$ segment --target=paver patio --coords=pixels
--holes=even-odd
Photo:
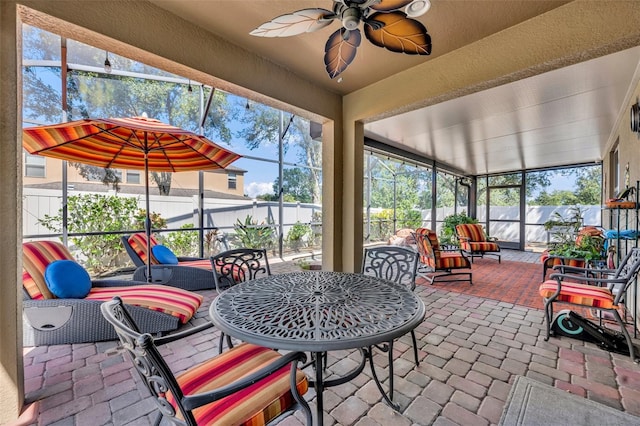
[[[416,330],[421,360],[420,366],[415,368],[408,334],[395,345],[395,401],[401,405],[401,413],[395,412],[383,402],[367,367],[361,375],[349,383],[325,390],[325,425],[486,425],[498,423],[514,378],[522,375],[635,415],[640,415],[640,367],[625,356],[604,351],[593,344],[567,338],[543,340],[543,314],[540,310],[420,285],[416,290],[428,309],[425,321]],[[115,341],[101,343],[24,348],[26,402],[34,402],[25,413],[23,424],[46,425],[151,425],[156,415],[155,405],[142,387],[130,361],[117,351]],[[174,371],[179,372],[216,354],[219,331],[213,328],[180,342],[174,342],[161,349]],[[341,374],[355,366],[359,356],[356,350],[329,353],[328,370],[329,374]],[[205,301],[192,323],[197,324],[207,321],[207,311],[216,291],[205,291]],[[386,379],[386,353],[375,357],[379,375]],[[302,417],[297,414],[282,420],[281,425],[300,425]],[[272,265],[275,274],[293,267],[290,263]],[[513,256],[525,261],[535,261],[537,255],[524,258],[515,251]],[[311,388],[306,396],[313,408],[314,392]]]

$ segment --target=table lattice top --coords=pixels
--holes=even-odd
[[[299,272],[275,275],[250,281],[234,286],[217,297],[212,304],[210,311],[213,322],[224,332],[245,341],[273,348],[316,352],[363,347],[391,340],[403,335],[418,325],[424,318],[425,308],[423,303],[410,289],[392,282],[360,274],[329,272]]]

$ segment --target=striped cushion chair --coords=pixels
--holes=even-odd
[[[131,313],[141,325],[143,331],[154,333],[160,333],[174,330],[190,320],[202,303],[203,299],[201,295],[185,290],[159,285],[154,285],[126,280],[92,280],[90,290],[84,298],[58,298],[50,291],[45,278],[45,271],[50,264],[58,260],[75,260],[67,248],[59,242],[48,241],[23,242],[23,275],[24,345],[31,346],[91,342],[116,339],[116,334],[100,314],[99,307],[102,302],[110,300],[117,294],[131,307]]]
[[[473,263],[473,257],[484,257],[484,255],[489,255],[496,256],[500,264],[501,261],[500,246],[497,244],[496,239],[487,237],[483,227],[479,224],[460,224],[456,226],[456,233],[460,242],[460,248],[470,256]]]
[[[151,274],[153,282],[176,287],[188,290],[202,290],[215,288],[215,284],[210,260],[206,258],[184,257],[178,257],[178,264],[160,264],[151,251]],[[147,242],[145,233],[137,233],[130,236],[125,236],[121,237],[122,244],[134,264],[137,268],[134,273],[133,279],[137,281],[148,281],[146,264],[147,260]],[[158,240],[152,234],[150,240],[152,247],[158,244]]]
[[[289,414],[298,408],[302,410],[309,426],[312,422],[310,409],[303,396],[308,391],[308,382],[304,373],[298,368],[298,364],[306,362],[306,355],[301,352],[289,352],[285,356],[265,347],[244,343],[190,368],[176,377],[158,350],[156,346],[181,339],[195,332],[191,330],[159,338],[137,332],[138,327],[119,298],[115,299],[102,305],[102,315],[115,329],[122,344],[127,351],[142,380],[137,383],[144,383],[158,405],[159,414],[155,424],[159,424],[166,417],[172,424],[191,425],[230,425],[259,426],[280,420],[284,414]]]
[[[437,234],[432,230],[425,228],[418,228],[414,235],[420,257],[420,263],[418,271],[419,275],[425,278],[432,284],[436,281],[446,282],[467,281],[472,285],[472,274],[470,271],[466,272],[453,272],[460,269],[471,269],[471,264],[468,259],[461,250],[449,251],[441,250]]]
[[[616,321],[620,325],[621,331],[627,342],[632,360],[635,360],[635,353],[631,338],[619,313],[627,291],[630,285],[636,280],[640,267],[640,248],[634,248],[629,251],[616,270],[572,267],[566,266],[562,267],[563,273],[553,273],[548,280],[542,283],[539,288],[539,293],[544,298],[546,329],[546,341],[552,335],[553,303],[561,303],[596,309],[611,312]]]

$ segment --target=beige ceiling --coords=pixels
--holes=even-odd
[[[637,84],[640,47],[628,50],[402,114],[367,123],[364,132],[369,137],[433,159],[470,174],[492,173],[597,161],[601,159],[631,86]],[[262,0],[254,1],[232,0],[150,0],[154,4],[232,42],[240,48],[253,52],[288,69],[319,86],[342,95],[346,95],[410,68],[478,41],[568,3],[563,1],[432,0],[431,11],[419,18],[432,36],[433,48],[431,56],[413,56],[393,53],[372,45],[364,37],[353,62],[343,74],[341,82],[329,78],[324,70],[323,56],[325,41],[340,25],[336,22],[319,31],[286,38],[262,38],[249,35],[251,30],[277,16],[305,8],[332,8],[332,0]]]

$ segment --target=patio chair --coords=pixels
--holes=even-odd
[[[461,250],[441,250],[438,238],[435,231],[425,228],[418,228],[415,233],[415,238],[419,255],[420,264],[418,266],[418,274],[426,279],[432,284],[437,281],[442,282],[454,282],[467,281],[472,285],[472,272],[453,272],[462,269],[471,269],[471,263]]]
[[[264,276],[270,276],[271,272],[269,264],[266,249],[239,248],[225,251],[218,254],[210,258],[211,267],[218,272],[214,277],[215,287],[218,293],[222,292],[233,285]],[[230,336],[221,333],[219,344],[219,352],[222,352],[223,342],[226,338],[228,349],[233,347]]]
[[[152,234],[151,239],[151,273],[153,282],[190,290],[200,290],[211,289],[215,287],[211,265],[209,258],[185,257],[176,257],[170,261],[174,263],[162,263],[158,258],[153,252],[153,248],[160,245],[157,240]],[[130,236],[122,236],[121,241],[129,257],[137,268],[134,273],[133,280],[147,282],[147,271],[146,267],[147,253],[147,242],[145,233],[137,233]]]
[[[372,276],[392,281],[396,283],[401,284],[409,288],[413,291],[416,285],[415,281],[417,273],[418,257],[418,253],[411,249],[392,245],[365,248],[364,252],[361,272],[366,275]],[[411,329],[411,335],[416,366],[419,365],[417,342],[415,331]],[[392,362],[391,358],[392,346],[386,348],[389,352],[390,357],[389,362]]]
[[[138,327],[120,298],[102,304],[102,316],[112,325],[120,340],[122,346],[129,355],[145,386],[151,394],[159,411],[155,424],[160,424],[164,418],[175,424],[194,426],[219,425],[248,425],[269,424],[298,409],[303,410],[307,425],[311,425],[311,411],[303,396],[308,390],[308,382],[306,376],[297,366],[307,360],[303,352],[292,352],[282,355],[271,349],[245,343],[190,368],[179,375],[175,375],[158,349],[160,345],[175,341],[201,331],[205,326],[154,339],[149,333],[141,334]]]
[[[473,263],[474,256],[484,258],[485,255],[489,255],[496,256],[500,264],[501,262],[500,247],[497,243],[497,239],[487,236],[482,225],[478,224],[458,224],[455,228],[460,244],[460,248],[467,253]]]
[[[581,268],[565,266],[560,267],[562,273],[553,273],[549,279],[540,285],[539,292],[544,300],[546,331],[545,341],[552,335],[551,324],[553,317],[553,303],[563,303],[610,312],[620,327],[622,333],[628,345],[631,359],[635,361],[635,351],[629,334],[618,310],[624,305],[624,299],[630,285],[636,280],[640,267],[640,248],[634,248],[629,251],[616,270],[587,268]],[[579,282],[575,279],[579,276]]]
[[[48,241],[23,242],[23,341],[25,346],[53,345],[92,342],[117,339],[116,334],[100,314],[99,305],[119,294],[130,307],[130,311],[145,333],[161,333],[174,330],[191,319],[203,301],[203,296],[181,289],[126,280],[91,280],[88,273],[76,263],[67,248],[59,242]]]

